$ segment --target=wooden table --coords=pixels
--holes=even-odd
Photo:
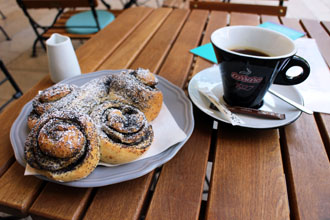
[[[195,128],[191,137],[174,158],[159,168],[139,178],[129,181],[97,188],[73,188],[41,180],[32,176],[23,176],[24,170],[15,160],[9,137],[10,128],[23,105],[34,97],[38,91],[53,85],[47,76],[4,112],[0,116],[1,127],[0,170],[0,205],[1,211],[20,216],[29,215],[37,219],[186,219],[300,219],[313,220],[330,218],[330,168],[329,163],[330,141],[330,116],[326,114],[302,115],[297,121],[279,129],[257,130],[233,127],[220,122],[217,129],[213,129],[213,120],[195,107]],[[104,69],[115,69],[145,67],[164,77],[179,87],[186,89],[189,79],[196,73],[212,64],[201,58],[195,57],[187,51],[197,46],[209,42],[210,33],[215,29],[225,26],[229,17],[229,25],[257,25],[261,22],[270,21],[278,22],[306,32],[308,37],[315,38],[328,65],[330,64],[330,23],[307,20],[302,20],[245,14],[219,12],[203,10],[187,10],[164,8],[155,9],[147,8],[132,8],[123,12],[115,21],[78,49],[77,54],[82,71],[86,73]],[[212,162],[212,173],[207,198],[203,198],[203,190],[208,162]]]

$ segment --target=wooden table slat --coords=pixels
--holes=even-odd
[[[305,28],[310,36],[310,37],[315,39],[318,45],[319,49],[329,67],[330,65],[330,49],[329,51],[330,39],[329,35],[327,32],[321,25],[319,21],[312,20],[306,19],[302,19],[302,23]]]
[[[0,179],[0,210],[4,212],[13,214],[14,215],[21,216],[28,215],[28,210],[35,199],[38,196],[39,190],[42,185],[42,181],[33,176],[24,176],[24,168],[16,162],[9,168],[9,169]]]
[[[45,218],[43,219],[48,219],[75,220],[80,219],[84,212],[84,210],[88,203],[88,200],[92,192],[92,188],[75,188],[61,185],[53,183],[48,183],[39,196],[33,204],[29,211],[33,218],[38,219]]]
[[[228,13],[220,11],[212,11],[210,14],[209,20],[203,38],[201,45],[203,45],[210,42],[210,37],[213,31],[214,31],[219,28],[224,27],[227,25],[227,19],[229,15]],[[196,56],[196,61],[192,76],[196,74],[200,71],[211,66],[213,64],[209,61],[204,59],[198,56]]]
[[[159,8],[154,10],[146,20],[118,47],[114,54],[109,57],[100,67],[99,70],[106,69],[124,69],[129,67],[129,66],[157,30],[173,9],[167,8]]]
[[[302,114],[302,116],[294,123],[284,128],[286,145],[285,150],[288,165],[288,183],[291,189],[290,198],[292,199],[292,203],[290,203],[293,214],[297,219],[305,220],[314,219],[327,219],[330,215],[330,189],[329,185],[330,181],[330,171],[329,160],[323,144],[316,124],[313,116]]]
[[[135,69],[139,67],[146,68],[155,73],[159,70],[160,66],[163,62],[168,52],[175,41],[177,36],[189,13],[188,10],[177,9],[172,11],[172,12],[164,22],[162,25],[152,38],[137,57],[134,61],[130,67],[131,69]]]
[[[327,31],[329,35],[330,33],[330,21],[324,21],[320,23],[325,27],[325,28]]]
[[[215,157],[213,166],[209,196],[207,208],[207,215],[206,219],[214,219],[216,218],[225,219],[289,219],[289,206],[287,196],[287,192],[282,163],[278,131],[275,129],[265,131],[231,127],[221,124],[220,127],[217,147],[215,151]],[[259,25],[259,16],[255,15],[236,13],[231,13],[231,25]],[[270,17],[265,17],[265,20],[270,19],[275,20]]]
[[[176,0],[164,0],[163,5],[165,7],[175,8],[174,7],[174,6],[176,2]]]
[[[204,10],[193,10],[190,15],[175,43],[169,53],[163,65],[160,70],[159,74],[167,79],[174,84],[182,88],[186,81],[192,64],[193,58],[193,54],[188,51],[196,47],[197,47],[201,37],[208,14],[208,12]],[[195,34],[191,34],[192,30]],[[177,56],[178,53],[181,56]]]
[[[211,126],[212,120],[204,120],[195,122],[200,129],[195,129],[193,135],[173,159],[164,165],[161,172],[152,200],[147,213],[146,219],[197,219],[199,214],[199,210],[201,199],[210,143]],[[200,36],[203,30],[205,22],[209,13],[205,11],[195,10],[190,15],[168,56],[167,59],[161,69],[159,74],[168,79],[178,86],[183,87],[187,76],[189,72],[192,59],[192,55],[187,52],[197,46],[199,40],[196,36]],[[192,29],[198,34],[194,37],[190,33]],[[182,54],[179,59],[172,59],[177,54]],[[201,124],[209,123],[209,126],[200,126]],[[190,175],[193,171],[197,175]],[[188,150],[194,147],[194,151]],[[185,202],[181,203],[184,197]],[[173,81],[174,77],[176,73],[175,81]],[[185,186],[189,183],[189,187]],[[169,210],[164,212],[161,210]]]
[[[78,34],[76,34],[66,33],[68,32],[64,29],[61,28],[57,29],[52,29],[47,31],[47,34],[44,34],[43,37],[47,38],[51,37],[52,34],[57,33],[67,36],[71,38],[78,38],[79,36],[79,39],[83,39],[83,40],[91,38],[94,34],[80,34],[78,37]]]
[[[298,19],[294,18],[281,17],[281,20],[283,24],[284,25],[288,27],[292,28],[298,31],[305,33],[305,31],[301,25]],[[307,37],[306,35],[305,37]]]
[[[113,21],[110,26],[108,26],[98,33],[92,38],[80,47],[78,48],[76,52],[81,69],[82,73],[87,73],[95,71],[108,57],[119,46],[121,42],[139,26],[149,15],[153,10],[150,8],[139,8],[135,10],[130,9],[126,10]]]
[[[212,119],[207,119],[202,117],[202,112],[199,111],[195,112],[196,126],[192,135],[188,141],[173,159],[164,165],[161,171],[153,197],[147,214],[146,219],[176,219],[185,220],[198,219],[203,189],[204,178],[206,174],[206,170],[207,164],[211,141],[211,137]]]
[[[100,188],[94,198],[92,203],[89,208],[84,218],[93,220],[96,219],[100,220],[117,219],[129,219],[131,220],[140,219],[141,212],[143,211],[143,206],[147,197],[147,195],[154,173],[152,172],[148,174],[139,178],[121,183]]]
[[[74,219],[78,218],[82,215],[83,209],[87,204],[88,199],[90,195],[90,189],[80,189],[79,194],[81,196],[73,196],[69,193],[64,193],[67,197],[63,198],[63,200],[60,207],[55,205],[51,205],[46,202],[54,193],[57,187],[51,186],[53,187],[46,187],[44,191],[41,192],[40,197],[32,206],[31,211],[32,215],[40,217],[47,217],[52,218],[63,219],[67,218],[70,219]],[[78,60],[82,55],[83,56],[91,50],[95,49],[95,44],[86,44],[77,51]],[[104,57],[108,57],[108,51],[103,50],[99,50],[94,56]],[[111,50],[116,47],[116,43],[108,45],[107,48]],[[109,31],[106,27],[104,30],[99,33],[101,36]],[[60,190],[64,191],[67,189],[60,186]],[[127,57],[133,56],[133,54],[128,54]],[[68,211],[67,207],[71,207],[70,211]],[[149,8],[146,12],[145,10],[144,13],[149,12]],[[66,213],[72,213],[71,216]],[[58,195],[62,195],[63,193],[59,193]],[[159,14],[164,15],[164,12]],[[98,67],[95,64],[94,68]],[[96,69],[91,69],[92,72]],[[120,39],[114,38],[118,41]],[[104,42],[97,42],[100,43],[106,43]],[[130,27],[134,29],[136,27]],[[56,201],[55,199],[51,201]],[[145,18],[143,15],[143,19]],[[101,44],[98,45],[102,46]],[[130,12],[130,10],[127,11]],[[139,13],[136,14],[139,15]],[[91,68],[91,66],[88,67]]]
[[[137,219],[140,217],[145,201],[154,172],[152,172],[140,178],[122,183],[109,186],[99,189],[91,205],[86,214],[85,219]],[[188,15],[188,11],[184,10],[173,10],[164,23],[157,31],[145,48],[139,55],[130,68],[135,68],[140,67],[147,68],[154,72],[156,71],[156,67],[161,63],[164,58],[163,54],[167,52],[170,46],[174,40],[180,28]],[[155,45],[155,42],[161,42],[163,43]],[[100,209],[104,210],[101,214],[99,211]],[[153,57],[148,55],[153,54]]]
[[[270,22],[276,23],[280,24],[280,21],[278,16],[266,15],[261,15],[261,23]]]
[[[274,129],[264,130],[258,130],[239,128],[221,124],[219,131],[218,143],[215,152],[207,210],[207,215],[206,219],[252,219],[256,220],[271,219],[289,219],[290,214],[287,193],[285,176],[283,170],[278,130]]]
[[[16,119],[20,112],[22,107],[29,101],[37,94],[38,90],[43,89],[47,87],[52,84],[49,75],[42,80],[35,86],[25,93],[17,100],[13,102],[8,106],[4,110],[0,115],[0,121],[1,125],[0,132],[0,175],[2,175],[9,167],[12,164],[14,156],[12,147],[9,136],[11,127],[13,123]]]
[[[330,144],[330,114],[316,113],[312,116],[304,114],[294,123],[279,129],[260,130],[234,127],[220,122],[217,134],[212,128],[213,119],[194,108],[195,128],[192,136],[175,157],[162,166],[160,173],[153,171],[136,179],[112,185],[96,188],[73,188],[43,181],[35,177],[23,175],[25,169],[15,161],[9,137],[10,128],[23,106],[35,96],[38,91],[53,85],[48,75],[18,100],[9,105],[0,116],[1,129],[0,168],[0,211],[20,216],[29,215],[36,219],[139,219],[230,219],[327,219],[330,215],[330,168],[329,164]],[[329,66],[330,22],[322,22],[305,19],[301,21],[292,18],[201,10],[188,10],[165,8],[156,9],[140,7],[125,10],[108,26],[89,40],[76,51],[83,73],[93,72],[100,69],[147,68],[184,89],[190,77],[205,68],[209,67],[212,63],[190,53],[190,49],[209,42],[210,35],[217,28],[228,25],[257,25],[261,22],[272,21],[307,33],[307,37],[315,38],[321,52]],[[201,200],[207,163],[211,155],[213,163],[210,188],[206,208]],[[152,181],[159,176],[158,181]]]
[[[230,18],[230,25],[259,25],[260,20],[260,16],[255,14],[251,14],[241,13],[232,12]]]
[[[102,59],[98,60],[90,59],[88,61],[84,61],[84,57],[92,52],[93,52],[93,58],[101,57],[105,59],[108,55],[116,46],[122,39],[119,37],[124,37],[128,35],[137,26],[136,23],[139,23],[139,19],[143,21],[145,18],[152,10],[147,8],[142,8],[133,12],[128,9],[125,16],[134,17],[129,24],[124,17],[122,22],[127,23],[127,28],[122,28],[119,22],[118,26],[116,23],[108,29],[106,28],[97,34],[104,40],[98,40],[99,37],[95,36],[93,39],[82,46],[76,51],[81,67],[82,71],[90,72],[95,71],[99,64]],[[36,205],[35,203],[32,210],[33,215],[38,216],[43,216],[49,213],[49,217],[61,216],[63,217],[67,215],[67,210],[64,208],[60,208],[61,212],[56,205],[50,206],[46,206],[42,199],[45,198],[49,198],[53,194],[52,187],[47,187],[41,194],[40,200],[36,201]],[[83,207],[84,206],[90,194],[90,190],[86,190],[81,189],[81,197],[76,197],[68,196],[66,202],[60,203],[69,205],[72,204],[77,204],[81,203]],[[115,31],[121,29],[122,31],[117,32],[116,31],[117,35],[110,35],[116,37],[110,38],[102,38],[102,35],[108,33],[108,31]],[[77,206],[72,216],[74,218],[80,215],[82,211],[81,206]],[[44,80],[48,88],[52,83],[47,76]],[[36,88],[42,89],[45,87],[41,84],[36,86]],[[119,16],[117,23],[122,19]],[[88,66],[84,67],[88,62]],[[45,207],[47,208],[45,212]],[[94,51],[97,50],[97,53]],[[89,54],[89,58],[91,57]]]
[[[330,162],[330,114],[327,114],[315,113],[315,118],[317,119],[317,123],[319,128],[319,131],[320,133],[328,155],[329,160]]]

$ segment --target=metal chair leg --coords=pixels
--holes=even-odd
[[[36,35],[36,38],[33,44],[32,51],[32,57],[36,57],[36,47],[38,40],[41,44],[41,45],[46,52],[46,48],[43,37],[42,36],[49,28],[53,27],[56,22],[62,13],[63,13],[64,9],[60,8],[57,13],[51,25],[47,26],[43,26],[38,24],[32,17],[28,12],[27,9],[23,3],[22,0],[16,0],[19,6],[22,10],[25,15],[28,19],[31,26]],[[38,32],[40,31],[41,33]]]
[[[2,12],[0,9],[0,14],[3,19],[6,19],[6,17]]]
[[[0,107],[0,111],[1,111],[11,102],[15,99],[17,99],[22,96],[23,93],[11,75],[7,69],[1,59],[0,61],[0,68],[4,74],[6,78],[0,83],[1,84],[6,81],[8,80],[11,84],[15,90],[15,94],[5,103]]]
[[[134,3],[137,7],[138,6],[137,1],[138,0],[131,0],[124,5],[124,9],[130,8]]]
[[[97,14],[95,7],[95,4],[94,6],[93,1],[90,1],[91,10],[97,26],[99,32],[101,30]]]
[[[106,4],[105,0],[101,0],[101,1],[105,7],[109,10],[111,9],[111,7],[107,2]]]
[[[21,96],[22,95],[22,91],[21,90],[9,72],[5,66],[2,60],[0,60],[0,69],[2,70],[6,77],[10,82],[14,88],[16,92],[16,94],[14,96],[17,98]]]
[[[0,26],[0,30],[2,31],[6,38],[6,40],[9,40],[7,41],[11,40],[9,36],[4,29]]]

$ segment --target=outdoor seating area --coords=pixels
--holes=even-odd
[[[330,94],[330,5],[327,1],[289,0],[231,0],[227,1],[173,0],[26,0],[10,1],[0,0],[1,21],[0,44],[0,119],[2,130],[0,137],[0,219],[61,219],[65,220],[88,219],[199,219],[255,219],[297,219],[330,219],[330,102],[327,98]]]

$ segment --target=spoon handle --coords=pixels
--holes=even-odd
[[[297,103],[292,100],[289,99],[276,92],[273,90],[269,89],[268,91],[273,95],[281,99],[291,105],[304,112],[308,114],[313,114],[313,111],[312,111],[308,109],[304,106]]]

